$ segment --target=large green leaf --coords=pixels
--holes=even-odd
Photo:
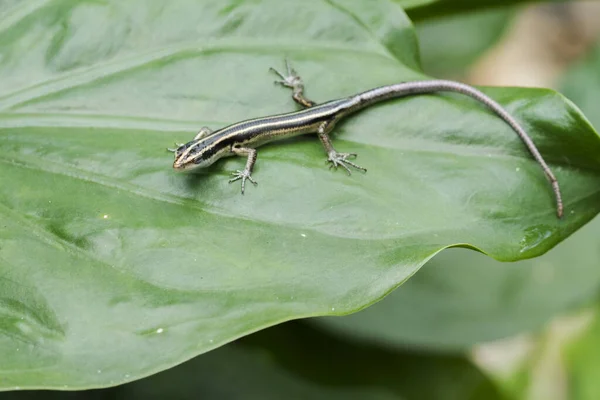
[[[310,97],[322,101],[384,84],[420,78],[414,32],[402,10],[389,1],[225,2],[221,1],[104,1],[47,0],[0,3],[0,70],[3,82],[0,98],[0,162],[3,168],[0,189],[0,386],[79,388],[117,384],[159,371],[253,331],[293,318],[350,313],[375,302],[409,277],[428,259],[445,247],[459,245],[479,248],[499,260],[514,260],[541,255],[600,211],[600,138],[577,109],[560,95],[548,90],[505,88],[485,89],[524,124],[556,172],[563,187],[567,215],[562,221],[555,217],[553,198],[543,175],[508,126],[474,101],[451,95],[413,97],[374,107],[338,126],[335,142],[340,151],[356,151],[369,171],[366,175],[327,171],[319,141],[310,137],[260,148],[255,177],[261,184],[241,197],[238,186],[226,184],[229,171],[240,168],[244,160],[230,159],[194,176],[171,171],[172,156],[163,150],[174,141],[187,141],[201,125],[216,127],[246,118],[293,110],[290,94],[271,84],[267,69],[287,55],[304,76]]]
[[[183,399],[304,399],[427,400],[493,400],[501,398],[497,389],[488,378],[464,357],[424,354],[396,351],[342,340],[307,327],[300,323],[287,323],[254,334],[170,370],[142,380],[115,388],[93,391],[81,391],[69,395],[69,399],[158,399],[172,398]],[[40,392],[23,391],[4,394],[2,400],[23,400],[39,398]],[[43,396],[45,400],[66,399],[64,391]]]

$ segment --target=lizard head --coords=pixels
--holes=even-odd
[[[174,151],[175,157],[173,168],[181,171],[207,167],[212,164],[218,159],[222,157],[227,149],[221,149],[218,142],[214,140],[214,138],[207,137],[200,139],[195,139],[187,143],[180,146]]]

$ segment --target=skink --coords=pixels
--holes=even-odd
[[[356,157],[356,153],[340,153],[334,149],[329,134],[337,122],[347,116],[371,105],[385,100],[418,94],[444,91],[457,92],[471,97],[490,108],[514,130],[526,146],[533,157],[541,167],[554,192],[558,218],[562,217],[563,205],[559,185],[554,175],[531,139],[517,121],[498,103],[475,88],[458,82],[443,80],[432,80],[405,82],[376,88],[348,97],[323,103],[318,105],[304,96],[304,86],[302,80],[286,61],[287,76],[271,68],[281,79],[275,82],[292,89],[294,101],[306,108],[300,111],[242,121],[215,131],[203,126],[192,140],[184,144],[177,144],[177,148],[169,150],[175,153],[173,168],[177,170],[186,170],[206,167],[223,157],[236,155],[247,157],[246,168],[232,173],[233,177],[229,182],[241,180],[241,190],[244,194],[246,179],[257,185],[251,175],[257,158],[256,148],[266,143],[307,133],[316,133],[325,149],[331,167],[342,167],[350,175],[350,167],[367,172],[348,158]]]

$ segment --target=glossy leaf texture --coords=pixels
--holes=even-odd
[[[96,400],[122,398],[162,399],[166,398],[255,399],[303,399],[420,400],[494,400],[502,398],[494,384],[465,357],[404,352],[342,340],[296,322],[279,325],[249,336],[172,369],[142,380],[114,388],[92,391],[81,391],[68,395],[70,400],[87,399],[91,396]],[[3,400],[26,400],[41,395],[38,391],[4,393]],[[65,399],[65,392],[53,392],[44,395],[44,400]]]
[[[231,158],[197,174],[179,174],[171,170],[172,157],[164,147],[190,139],[203,124],[215,128],[243,119],[295,110],[289,93],[271,83],[268,66],[281,67],[286,55],[305,79],[308,96],[321,102],[381,85],[420,78],[416,38],[409,20],[396,4],[388,1],[227,2],[219,1],[104,1],[47,0],[0,3],[0,70],[3,81],[0,97],[0,219],[0,368],[3,388],[83,388],[113,385],[158,372],[249,333],[289,319],[350,313],[376,302],[415,273],[428,259],[447,246],[475,247],[502,261],[539,256],[587,222],[600,210],[600,138],[574,105],[550,90],[504,88],[484,89],[522,122],[556,172],[566,199],[566,219],[557,220],[548,183],[509,127],[474,101],[449,94],[413,97],[373,107],[337,126],[334,140],[339,151],[355,151],[369,172],[348,177],[341,171],[327,171],[321,146],[313,136],[261,147],[254,177],[260,183],[241,197],[238,186],[226,184],[230,172],[243,166],[244,160]]]

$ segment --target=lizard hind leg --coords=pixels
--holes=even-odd
[[[287,59],[285,60],[287,76],[284,74],[273,68],[268,69],[278,75],[281,79],[273,82],[292,89],[292,97],[296,102],[304,107],[308,108],[314,106],[316,103],[304,97],[304,86],[303,82],[301,78],[297,73],[290,65]]]
[[[348,175],[351,175],[351,171],[349,167],[352,167],[363,172],[367,172],[367,169],[363,168],[352,162],[347,158],[357,157],[357,153],[340,153],[336,151],[328,134],[333,129],[333,122],[325,122],[318,128],[318,136],[328,156],[327,160],[330,164],[330,169],[333,168],[337,169],[340,166],[345,169]]]
[[[337,169],[338,165],[339,166],[343,167],[349,175],[351,175],[351,171],[349,167],[350,166],[364,172],[368,170],[348,160],[349,157],[357,157],[357,153],[339,153],[334,150],[328,153],[328,157],[327,161],[331,163],[329,167],[330,169],[333,168]]]

